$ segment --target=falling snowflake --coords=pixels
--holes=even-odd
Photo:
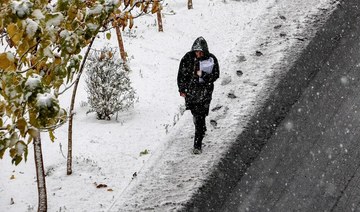
[[[287,121],[285,124],[285,128],[289,131],[293,129],[294,127],[294,125],[292,121]]]
[[[341,79],[341,84],[344,85],[348,85],[349,84],[349,80],[348,77],[342,76],[344,77],[341,77],[340,81]]]

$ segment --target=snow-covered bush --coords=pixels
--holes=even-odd
[[[113,50],[104,48],[99,54],[93,53],[89,58],[89,62],[87,63],[86,80],[88,96],[88,101],[91,108],[89,112],[96,112],[98,119],[106,119],[110,120],[111,116],[120,111],[124,111],[133,106],[135,99],[135,92],[131,84],[128,74],[129,74],[129,69],[126,63],[119,59],[115,59]]]

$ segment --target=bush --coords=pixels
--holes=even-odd
[[[122,60],[114,58],[115,52],[111,49],[104,48],[98,53],[93,53],[89,56],[89,60],[87,63],[86,80],[88,97],[88,101],[91,108],[88,112],[97,112],[97,118],[102,120],[105,119],[110,120],[112,115],[120,111],[124,111],[133,106],[135,99],[135,92],[131,85],[129,77],[129,67]]]

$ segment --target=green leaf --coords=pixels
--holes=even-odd
[[[0,159],[2,159],[5,152],[6,148],[4,148],[0,150]]]
[[[140,156],[146,155],[150,153],[149,152],[146,148],[144,151],[140,152]]]
[[[111,37],[111,33],[107,33],[106,36],[106,37],[109,41]]]
[[[22,161],[22,157],[17,155],[18,156],[15,156],[12,160],[13,165],[15,162],[15,165],[17,165]]]
[[[14,148],[12,149],[10,149],[10,156],[13,158],[17,157],[16,156],[16,149]]]
[[[24,152],[24,156],[25,162],[27,162],[28,150],[28,148],[26,147]]]
[[[56,138],[53,131],[49,131],[49,136],[52,142],[54,142]]]

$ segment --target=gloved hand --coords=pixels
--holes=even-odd
[[[185,93],[180,92],[180,96],[183,97],[187,96],[186,95]]]

